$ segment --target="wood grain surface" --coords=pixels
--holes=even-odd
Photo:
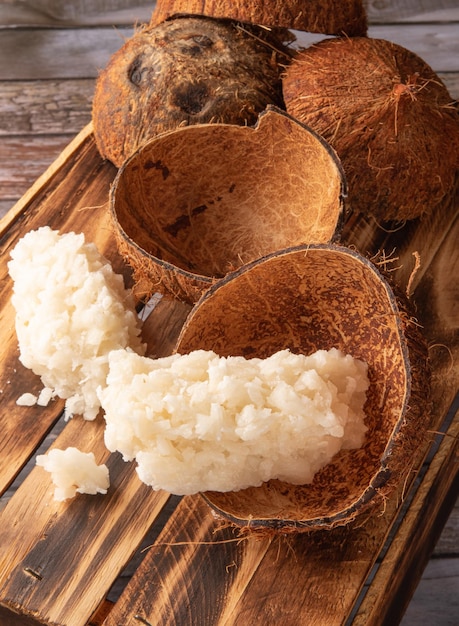
[[[118,256],[104,204],[116,170],[97,156],[89,125],[67,149],[68,142],[89,122],[95,75],[148,7],[68,18],[65,24],[25,3],[9,1],[0,6],[2,49],[0,53],[0,215],[13,208],[0,222],[0,382],[2,408],[0,416],[0,492],[7,494],[0,500],[0,623],[5,626],[50,623],[72,626],[91,624],[109,626],[149,624],[271,624],[380,624],[410,626],[455,626],[459,619],[458,508],[454,506],[458,491],[458,405],[447,413],[457,391],[458,363],[457,273],[458,267],[459,203],[452,204],[444,214],[392,234],[359,219],[347,224],[346,241],[374,255],[393,271],[395,281],[417,301],[420,320],[428,336],[434,371],[434,417],[429,447],[412,460],[412,472],[382,512],[360,527],[339,528],[331,533],[285,539],[242,536],[213,517],[200,497],[173,498],[150,492],[137,482],[133,468],[107,453],[101,442],[101,423],[87,424],[77,418],[64,425],[60,419],[62,403],[57,401],[45,409],[17,407],[15,400],[19,393],[40,388],[37,379],[19,364],[5,260],[16,240],[26,231],[46,222],[57,229],[85,231],[129,281],[130,273]],[[459,95],[458,3],[406,0],[402,3],[370,3],[371,30],[426,54],[456,99]],[[45,450],[50,443],[59,448],[74,442],[109,462],[114,488],[108,496],[84,496],[65,504],[53,502],[52,489],[41,468],[33,468],[35,450]],[[189,306],[163,300],[149,317],[143,330],[155,355],[169,354]],[[415,252],[420,253],[421,267],[414,275]],[[22,60],[7,64],[5,50]]]

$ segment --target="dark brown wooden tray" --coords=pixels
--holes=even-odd
[[[32,469],[0,514],[0,623],[4,626],[24,626],[42,624],[66,626],[212,625],[279,625],[398,624],[458,493],[458,443],[459,417],[450,410],[459,387],[458,284],[459,203],[457,199],[434,216],[388,233],[371,220],[353,218],[346,226],[342,243],[354,246],[390,270],[399,287],[410,294],[417,307],[417,322],[424,326],[433,370],[433,424],[416,458],[407,459],[407,479],[380,510],[350,526],[308,534],[274,537],[243,535],[218,521],[200,496],[171,500],[167,493],[152,491],[139,481],[133,467],[104,449],[102,421],[86,422],[77,416],[67,423],[53,445],[61,448],[72,445],[93,450],[98,461],[109,465],[112,485],[107,496],[81,496],[63,503],[54,503],[52,484],[41,468]],[[0,223],[0,351],[1,355],[0,378],[0,493],[5,492],[61,417],[63,405],[58,401],[45,408],[17,406],[16,400],[23,392],[40,390],[40,381],[19,363],[7,263],[16,241],[28,231],[46,224],[63,232],[83,232],[130,282],[130,273],[118,255],[107,210],[108,192],[117,170],[99,157],[89,124]],[[152,354],[169,354],[190,306],[163,298],[148,319],[143,332]],[[114,604],[106,599],[119,574],[140,549],[154,526],[153,539],[124,592]]]

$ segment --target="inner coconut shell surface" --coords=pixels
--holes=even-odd
[[[183,328],[175,351],[184,354],[196,349],[213,350],[221,356],[238,355],[264,358],[285,347],[296,353],[310,354],[319,349],[337,348],[368,363],[370,383],[365,410],[368,429],[364,445],[360,449],[340,452],[331,463],[318,472],[310,485],[294,485],[276,480],[235,492],[205,492],[204,497],[217,513],[237,525],[257,529],[271,528],[285,532],[314,530],[346,524],[381,501],[402,479],[412,461],[412,456],[425,438],[429,419],[428,400],[429,378],[426,346],[416,324],[404,322],[408,318],[400,307],[389,284],[369,261],[349,249],[331,244],[295,248],[278,252],[238,270],[211,288],[193,309]]]
[[[255,128],[226,124],[207,124],[184,127],[158,136],[143,146],[120,168],[111,190],[110,203],[120,251],[134,269],[136,296],[147,297],[158,291],[193,304],[211,284],[236,268],[277,250],[292,245],[329,242],[338,235],[342,223],[346,185],[341,165],[335,153],[321,137],[285,113],[275,109],[269,109],[261,115]]]

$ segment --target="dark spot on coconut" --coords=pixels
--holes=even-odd
[[[202,51],[202,49],[198,46],[182,46],[180,50],[181,53],[192,57],[197,57],[201,55]]]
[[[131,64],[128,69],[128,78],[134,85],[138,86],[141,82],[144,74],[147,70],[147,67],[142,67],[143,59],[142,55],[138,55]]]
[[[177,237],[179,232],[184,229],[190,227],[190,219],[188,215],[182,215],[176,219],[173,223],[164,227],[164,231],[171,235],[173,237]]]
[[[234,190],[236,186],[236,183],[232,183],[229,188],[229,193],[233,193]]]
[[[147,160],[143,166],[145,170],[154,169],[160,170],[162,173],[163,180],[166,180],[170,174],[169,168],[160,161],[161,160],[157,161]]]
[[[171,224],[164,227],[164,231],[174,237],[177,237],[180,231],[185,229],[189,227],[191,223],[189,215],[181,215]],[[206,205],[200,205],[193,208],[190,212],[191,216],[195,216],[206,211],[207,207]]]
[[[200,205],[196,207],[195,207],[191,212],[193,216],[197,215],[204,212],[207,208],[207,206],[205,205]]]
[[[208,88],[205,84],[200,83],[196,84],[189,84],[183,85],[177,88],[173,96],[173,103],[185,113],[189,115],[195,115],[200,113],[209,100],[210,96]]]
[[[212,47],[214,42],[208,37],[204,35],[197,35],[192,37],[187,41],[185,45],[181,46],[180,51],[183,54],[193,57],[197,57],[201,55],[206,51]]]
[[[209,37],[205,35],[197,35],[192,38],[198,45],[204,48],[207,48],[212,46],[213,44],[213,40]]]

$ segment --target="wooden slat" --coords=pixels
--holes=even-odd
[[[14,200],[24,194],[34,181],[44,173],[71,140],[72,135],[60,135],[41,136],[31,135],[8,137],[1,139],[0,144],[0,194],[2,198]]]
[[[446,24],[408,24],[402,28],[390,25],[375,25],[370,27],[368,33],[372,37],[390,40],[414,52],[423,59],[438,72],[457,71],[459,55],[459,24],[455,23]]]
[[[114,579],[130,558],[169,497],[165,492],[154,492],[139,481],[133,464],[125,464],[119,455],[109,455],[103,444],[103,420],[82,424],[74,417],[54,444],[63,449],[78,442],[80,450],[94,452],[98,463],[106,462],[110,472],[111,488],[106,496],[98,497],[92,496],[76,498],[68,503],[56,503],[53,499],[53,489],[48,476],[44,478],[42,468],[35,468],[17,491],[2,514],[0,529],[0,542],[2,549],[0,560],[0,577],[8,582],[0,592],[0,615],[14,624],[23,625],[22,616],[15,621],[6,609],[32,616],[39,623],[62,624],[84,626],[106,595]],[[10,532],[21,525],[21,541],[15,541]]]
[[[398,624],[403,615],[426,565],[444,522],[451,511],[459,492],[459,466],[457,462],[459,453],[459,414],[446,433],[438,452],[435,456],[396,535],[392,541],[390,547],[354,620],[354,626],[368,626],[372,624]],[[437,521],[434,525],[431,521],[432,517]]]
[[[366,0],[365,5],[370,23],[383,22],[398,22],[401,20],[414,21],[452,21],[459,18],[459,8],[456,0],[386,0],[382,2],[379,0]]]
[[[87,79],[72,79],[37,81],[27,81],[17,80],[0,82],[0,147],[3,143],[2,137],[16,135],[41,135],[45,134],[70,136],[77,134],[90,120],[95,78]],[[14,156],[14,152],[10,152],[10,157]]]
[[[75,152],[84,152],[84,146],[86,141],[92,141],[92,123],[88,123],[78,134],[64,149],[56,158],[43,174],[36,179],[33,184],[21,197],[14,205],[8,213],[0,219],[0,236],[5,234],[8,229],[12,226],[15,220],[29,208],[32,201],[43,194],[44,187],[53,179],[58,176],[59,172],[64,169],[69,160],[76,159]],[[113,170],[112,176],[115,176],[116,170]],[[109,169],[112,166],[108,165]]]
[[[106,65],[111,55],[120,48],[126,38],[133,34],[133,28],[103,28],[96,27],[83,29],[31,29],[5,30],[1,31],[2,43],[2,54],[0,58],[0,81],[13,77],[18,80],[68,78],[95,78],[100,70]],[[380,25],[374,25],[369,30],[369,35],[391,40],[413,51],[423,58],[437,71],[458,71],[457,61],[459,49],[457,33],[457,24],[446,23],[441,25],[423,24],[410,24],[403,27]],[[320,37],[297,33],[299,41],[303,46],[312,41],[317,41]]]
[[[65,0],[53,3],[48,1],[48,12],[44,2],[25,2],[14,0],[4,0],[0,7],[0,24],[10,26],[39,26],[53,27],[91,25],[129,25],[133,23],[149,21],[155,2],[146,0],[136,0],[120,2],[112,1],[93,1],[83,0],[79,2],[74,0],[70,3]]]
[[[458,594],[459,584],[459,559],[433,559],[428,563],[415,595],[404,616],[400,626],[455,626],[459,612],[459,598]]]
[[[367,34],[371,37],[389,40],[410,50],[422,58],[437,72],[454,72],[458,70],[459,48],[458,23],[420,24],[407,24],[402,26],[398,24],[374,24],[369,27]],[[323,37],[306,33],[296,32],[297,38],[297,44],[304,47],[321,40]]]
[[[15,202],[16,198],[15,198],[11,200],[0,200],[0,219],[11,209]]]
[[[339,528],[332,531],[282,537],[241,536],[209,517],[205,504],[197,498],[188,497],[183,499],[164,531],[150,551],[103,626],[138,626],[138,615],[147,624],[227,625],[264,623],[271,625],[296,626],[300,624],[341,624],[353,601],[359,582],[372,567],[372,551],[376,553],[381,539],[379,530],[375,533],[371,522],[363,528],[352,531],[347,528]],[[194,571],[201,571],[201,576],[192,576]]]
[[[78,78],[95,78],[113,53],[121,47],[125,39],[133,35],[133,27],[107,28],[93,27],[95,28],[57,29],[24,29],[2,30],[1,35],[2,52],[0,56],[0,80],[11,79],[12,77],[16,80]]]
[[[434,548],[433,557],[437,559],[443,558],[452,560],[459,553],[459,502],[458,500],[445,525],[442,534]],[[459,559],[457,559],[458,567],[459,569]],[[458,589],[459,587],[459,580],[458,582]]]
[[[450,94],[454,100],[459,101],[459,72],[445,73],[439,72],[438,74],[439,76],[446,86]]]

